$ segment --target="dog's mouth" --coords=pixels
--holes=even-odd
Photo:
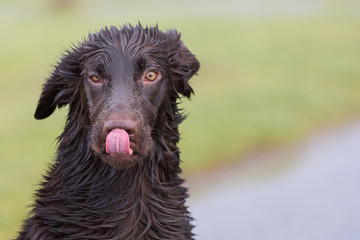
[[[120,126],[113,128],[109,130],[105,129],[102,125],[95,125],[92,131],[91,138],[91,147],[95,155],[97,156],[106,163],[118,169],[123,169],[134,166],[142,162],[149,152],[151,148],[153,143],[150,136],[143,130],[133,131],[129,131],[129,129],[124,128]]]
[[[141,162],[143,154],[141,150],[138,145],[139,143],[138,139],[132,134],[130,134],[123,129],[116,128],[107,133],[103,133],[99,134],[93,133],[92,142],[91,146],[95,154],[100,157],[102,161],[119,170],[131,167]]]
[[[115,130],[114,128],[111,132],[110,131],[106,137],[105,147],[106,153],[110,155],[111,156],[131,155],[135,152],[134,151],[131,147],[130,142],[130,138],[128,134],[125,130],[117,128]]]

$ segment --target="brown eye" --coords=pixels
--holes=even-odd
[[[95,83],[102,83],[102,80],[99,76],[95,75],[91,75],[90,77],[91,81],[93,81]]]
[[[159,75],[157,72],[153,71],[148,71],[145,76],[145,80],[149,81],[153,81],[157,79]]]

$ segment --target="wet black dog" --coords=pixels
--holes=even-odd
[[[158,28],[143,28],[139,25],[135,27],[129,26],[105,28],[97,33],[89,35],[88,39],[66,53],[44,86],[35,114],[35,119],[43,119],[51,115],[57,107],[69,106],[68,117],[64,132],[60,135],[56,161],[49,171],[39,191],[30,218],[26,221],[18,239],[192,239],[191,218],[185,204],[188,190],[180,185],[184,182],[179,176],[179,150],[176,145],[179,141],[178,124],[184,119],[177,106],[177,100],[182,96],[190,97],[193,91],[187,81],[199,70],[199,63],[184,45],[176,31],[161,32]]]

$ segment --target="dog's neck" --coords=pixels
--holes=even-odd
[[[37,195],[37,200],[33,212],[33,217],[28,220],[26,233],[31,234],[40,234],[56,237],[74,239],[86,239],[90,234],[95,239],[192,239],[192,233],[191,218],[184,204],[187,196],[186,189],[181,186],[183,180],[178,176],[180,172],[178,154],[164,151],[159,144],[155,144],[150,156],[144,160],[144,164],[121,170],[114,169],[93,154],[88,143],[83,139],[89,139],[85,136],[71,138],[60,140],[57,158]],[[45,233],[38,233],[39,229],[46,229]],[[83,141],[71,142],[75,139],[81,139]],[[78,236],[78,238],[69,238],[69,236]],[[65,131],[71,131],[65,127]],[[69,136],[68,133],[62,136]],[[55,226],[62,226],[60,229]]]

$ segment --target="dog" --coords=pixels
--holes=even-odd
[[[64,130],[58,139],[58,148],[55,162],[51,166],[35,196],[35,202],[29,218],[25,222],[17,239],[153,239],[193,239],[191,217],[185,204],[188,194],[182,183],[178,144],[179,138],[178,125],[185,119],[178,106],[179,99],[183,97],[190,98],[193,92],[188,80],[199,70],[199,62],[183,43],[178,32],[174,30],[163,32],[156,27],[145,27],[139,26],[125,25],[119,28],[111,26],[89,35],[86,40],[66,52],[44,85],[35,113],[35,119],[43,119],[48,117],[57,109],[68,105],[68,115]]]

